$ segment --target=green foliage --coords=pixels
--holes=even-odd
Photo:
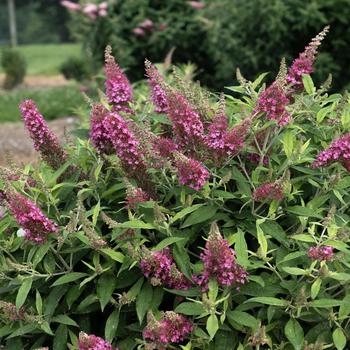
[[[6,75],[5,77],[4,86],[5,89],[11,89],[23,82],[26,72],[26,66],[27,66],[25,58],[18,51],[11,49],[4,49],[1,54],[1,63],[4,71]]]
[[[63,74],[66,79],[73,79],[80,82],[86,80],[88,80],[91,76],[91,70],[90,65],[86,60],[86,59],[79,57],[70,57],[64,62],[62,64],[60,68],[61,73]]]
[[[340,94],[328,94],[307,77],[304,81],[306,90],[295,93],[288,109],[293,120],[283,128],[273,121],[267,121],[263,113],[255,114],[244,147],[238,155],[226,158],[223,164],[217,165],[210,159],[205,160],[211,176],[208,182],[199,192],[180,185],[172,167],[161,162],[149,167],[147,173],[153,185],[154,199],[137,204],[135,208],[126,208],[127,186],[136,185],[135,179],[125,180],[125,174],[115,156],[100,156],[87,138],[88,129],[76,130],[76,142],[66,146],[71,161],[85,176],[75,174],[62,180],[63,168],[55,172],[42,163],[37,168],[27,167],[14,179],[3,170],[2,180],[10,178],[12,187],[37,203],[59,227],[59,232],[42,245],[33,244],[16,235],[19,226],[8,212],[0,222],[0,300],[12,303],[25,313],[21,319],[14,321],[1,314],[0,339],[7,349],[47,347],[55,349],[77,349],[77,333],[82,331],[103,337],[122,350],[147,349],[141,334],[147,322],[147,312],[151,310],[156,318],[165,310],[173,310],[190,318],[195,324],[194,331],[182,345],[173,344],[172,349],[230,350],[259,348],[292,350],[297,349],[345,348],[350,335],[350,295],[349,202],[350,175],[339,161],[319,170],[310,167],[318,153],[336,137],[349,131],[350,105],[348,97]],[[187,290],[169,289],[143,275],[140,268],[139,247],[146,246],[152,251],[169,248],[179,269],[188,278],[202,270],[203,265],[199,258],[213,222],[217,223],[223,236],[236,252],[236,261],[249,272],[248,282],[240,287],[219,285],[215,277],[210,279],[207,292],[194,285]],[[260,76],[256,82],[228,87],[238,95],[225,97],[229,124],[235,125],[255,111],[257,100],[264,88]],[[135,92],[134,115],[122,115],[133,125],[158,135],[169,129],[169,120],[154,113],[143,86]],[[283,199],[255,202],[251,196],[259,186],[279,179],[283,187]],[[309,247],[316,246],[333,246],[335,254],[331,261],[318,261],[308,258]],[[269,161],[255,163],[247,156],[254,150],[263,160],[266,155]],[[217,99],[213,94],[208,102],[213,112],[217,110]],[[34,187],[27,186],[28,177],[37,181]],[[327,114],[318,119],[321,110],[327,108]],[[101,96],[101,102],[106,104],[105,96]]]
[[[129,68],[129,76],[132,80],[143,79],[143,61],[145,56],[153,62],[161,62],[172,48],[176,48],[173,57],[175,64],[191,62],[196,64],[200,72],[199,79],[206,85],[219,89],[225,84],[229,84],[237,67],[250,79],[264,71],[276,72],[280,60],[284,55],[289,63],[301,52],[308,41],[327,24],[331,24],[332,30],[323,47],[317,66],[315,80],[319,83],[326,79],[328,72],[332,72],[336,88],[346,87],[349,83],[347,63],[349,59],[348,49],[350,33],[348,22],[350,11],[347,0],[314,1],[294,0],[221,0],[201,1],[207,5],[204,9],[196,10],[191,8],[188,1],[182,0],[161,1],[133,0],[112,2],[108,17],[102,17],[93,22],[83,16],[75,17],[72,27],[73,34],[83,41],[88,53],[92,53],[95,62],[102,62],[102,51],[108,43],[112,45],[122,66]],[[131,31],[146,19],[152,19],[156,29],[142,37],[135,36]],[[157,30],[162,22],[167,27],[161,31]]]

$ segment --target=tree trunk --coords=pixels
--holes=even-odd
[[[11,46],[13,47],[17,46],[17,28],[16,23],[15,4],[15,0],[8,0],[8,6],[9,20],[10,38]]]

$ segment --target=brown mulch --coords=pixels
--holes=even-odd
[[[22,123],[4,123],[0,125],[0,165],[6,165],[7,155],[9,154],[11,158],[17,165],[21,166],[30,162],[35,163],[39,158],[37,153],[34,149],[30,138]],[[72,117],[67,117],[48,122],[50,128],[64,143],[66,132],[74,129],[76,123],[76,119]]]
[[[41,75],[36,75],[32,76],[30,75],[25,77],[24,82],[18,87],[21,88],[34,88],[53,87],[66,86],[69,82],[65,79],[63,75],[55,75],[51,76]],[[3,83],[5,76],[4,74],[0,74],[0,86],[3,86]]]

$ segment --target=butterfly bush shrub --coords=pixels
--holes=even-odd
[[[34,101],[24,101],[20,106],[26,128],[42,160],[34,167],[28,164],[23,170],[12,166],[1,169],[0,214],[0,269],[0,340],[6,349],[100,350],[169,349],[241,350],[246,349],[346,349],[350,334],[350,282],[349,217],[350,106],[348,94],[328,94],[329,80],[320,87],[315,86],[310,75],[321,43],[328,30],[327,26],[288,67],[283,59],[279,73],[271,85],[263,84],[265,73],[251,83],[237,71],[239,85],[227,87],[227,96],[212,94],[174,72],[172,78],[147,60],[145,65],[149,91],[144,86],[134,89],[108,47],[105,54],[106,92],[98,101],[90,101],[89,127],[77,129],[63,146],[49,128]]]

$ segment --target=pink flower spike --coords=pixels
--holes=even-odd
[[[130,110],[128,105],[132,100],[132,89],[129,81],[111,54],[112,50],[110,46],[107,46],[105,52],[105,74],[106,78],[105,85],[107,98],[109,103],[113,106],[115,111],[124,111],[128,112]]]
[[[101,2],[98,7],[100,11],[101,10],[107,10],[108,8],[108,2],[106,1],[102,2]]]
[[[324,261],[328,261],[332,260],[334,254],[333,252],[333,248],[329,246],[313,246],[315,247],[310,247],[308,253],[309,258],[313,260]]]
[[[274,120],[281,126],[288,124],[290,120],[290,115],[286,108],[289,103],[289,98],[288,98],[284,89],[278,81],[273,82],[267,89],[262,92],[258,100],[257,105],[255,112],[262,112],[266,114],[266,118],[270,120]]]
[[[139,143],[129,128],[127,123],[118,113],[114,112],[109,114],[103,121],[103,127],[106,131],[116,153],[121,160],[124,169],[130,176],[145,177],[146,165],[143,159],[143,154],[139,150]]]
[[[254,201],[259,202],[261,202],[265,200],[276,200],[278,201],[283,200],[284,196],[283,190],[282,186],[278,183],[277,182],[273,182],[271,183],[266,183],[258,187],[254,192],[252,196]]]
[[[69,10],[73,12],[76,11],[80,11],[81,7],[80,4],[72,2],[73,1],[63,0],[65,1],[61,1],[60,4]]]
[[[148,30],[152,30],[154,26],[154,24],[152,20],[147,18],[148,19],[146,19],[138,25],[140,26],[140,27]]]
[[[61,167],[66,162],[68,157],[66,153],[59,143],[57,136],[49,129],[47,124],[43,117],[39,112],[35,103],[31,100],[26,100],[20,104],[20,109],[24,122],[25,126],[28,131],[30,136],[33,141],[35,150],[39,152],[43,160],[55,170]]]
[[[196,146],[204,142],[204,127],[202,122],[198,113],[194,111],[185,97],[180,94],[176,92],[169,92],[167,96],[168,106],[168,115],[171,120],[173,124],[173,131],[175,136],[175,140],[179,143],[180,147],[191,150]]]
[[[37,243],[44,243],[50,233],[58,233],[58,228],[56,224],[55,224],[43,214],[41,210],[32,202],[28,199],[20,194],[15,192],[7,192],[6,195],[6,203],[9,210],[23,230],[25,238],[30,241]]]
[[[179,154],[176,155],[175,165],[177,169],[179,178],[179,183],[195,190],[200,190],[205,184],[209,177],[209,173],[207,169],[198,161],[184,156]]]
[[[162,86],[164,82],[163,78],[160,74],[157,69],[149,60],[145,60],[146,73],[149,79],[148,80],[151,90],[151,97],[152,101],[155,106],[155,112],[160,113],[168,113],[168,103],[166,94]]]
[[[170,251],[170,248],[167,247],[160,251],[149,251],[147,248],[143,247],[142,254],[142,259],[140,263],[140,266],[144,276],[148,278],[152,284],[157,285],[159,284],[171,289],[186,290],[191,287],[191,282],[186,278],[182,272],[178,270],[175,263]]]
[[[223,239],[215,222],[213,223],[206,243],[204,252],[200,256],[204,266],[204,270],[201,276],[193,276],[193,280],[201,286],[203,290],[207,290],[210,278],[215,278],[220,286],[230,286],[233,284],[245,284],[247,280],[247,273],[244,268],[236,263],[235,251],[229,247],[227,240]]]
[[[346,133],[339,138],[333,141],[327,149],[319,153],[316,159],[311,166],[315,168],[326,166],[331,163],[338,161],[342,163],[345,168],[350,171],[349,163],[350,157],[350,133]]]
[[[178,343],[184,341],[193,330],[193,324],[184,316],[176,313],[172,311],[168,311],[163,313],[161,320],[157,321],[151,313],[148,314],[147,321],[147,325],[143,332],[144,339],[149,340],[153,342],[158,346],[157,349],[166,349],[162,346],[165,346],[171,343]]]
[[[287,82],[293,86],[294,88],[299,90],[303,88],[303,84],[302,77],[305,74],[309,74],[313,72],[313,65],[316,59],[318,47],[320,46],[322,41],[325,37],[329,30],[329,26],[326,26],[316,37],[312,39],[312,40],[302,53],[300,54],[298,58],[294,60],[291,67],[289,68],[287,78],[286,77]]]
[[[137,27],[133,29],[132,30],[132,31],[136,36],[143,37],[146,35],[146,31],[145,33],[144,29]]]
[[[105,118],[108,118],[109,112],[102,104],[94,104],[92,108],[91,114],[90,127],[90,139],[93,145],[99,153],[109,154],[113,153],[113,145],[108,132],[104,125]]]
[[[78,350],[119,350],[115,348],[114,348],[110,343],[101,338],[94,335],[93,334],[89,335],[83,332],[80,332],[79,335],[78,346]]]
[[[188,1],[188,4],[194,9],[201,9],[205,8],[206,4],[205,6],[205,3],[198,1]]]

